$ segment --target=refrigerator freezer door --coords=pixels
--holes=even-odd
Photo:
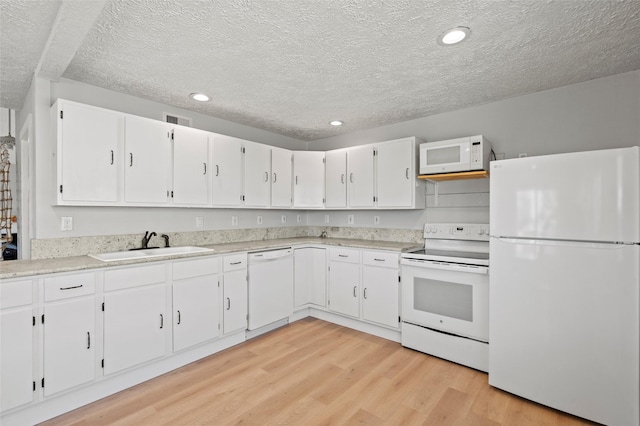
[[[512,159],[492,162],[490,168],[490,234],[494,236],[559,239],[587,241],[613,241],[640,242],[640,147],[627,148]]]
[[[489,384],[535,401],[603,424],[616,425],[639,425],[639,384],[640,318],[639,313],[640,245],[626,245],[576,243],[491,238],[490,309],[490,353]]]

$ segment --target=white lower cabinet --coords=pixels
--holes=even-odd
[[[18,281],[8,282],[0,284],[0,411],[6,411],[33,401],[35,393],[35,381],[33,368],[34,356],[34,346],[33,341],[35,326],[35,319],[32,304],[32,280],[20,280]]]
[[[330,249],[329,274],[329,310],[354,317],[359,317],[360,297],[360,251],[352,249]]]
[[[163,356],[166,348],[166,332],[172,322],[166,311],[166,267],[164,263],[151,265],[109,270],[104,273],[104,374],[109,375]]]
[[[226,334],[247,329],[247,302],[248,298],[247,289],[247,253],[243,253],[223,257],[223,332]]]
[[[42,385],[45,397],[95,380],[96,376],[96,310],[95,289],[96,277],[94,273],[80,273],[76,274],[60,274],[43,280],[44,305],[42,319],[44,340],[43,347],[44,368]]]
[[[362,256],[362,319],[395,328],[399,327],[399,259],[397,253],[393,253],[369,251],[363,251]]]
[[[219,258],[205,258],[173,262],[172,302],[173,306],[173,350],[178,351],[218,337],[219,333],[218,315],[219,309]]]
[[[316,305],[326,307],[326,286],[327,272],[326,249],[322,248],[313,248],[300,248],[294,250],[294,307],[300,307],[310,303]]]

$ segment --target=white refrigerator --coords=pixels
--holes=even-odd
[[[540,403],[587,419],[609,425],[639,425],[640,395],[640,147],[625,148],[513,159],[492,162],[490,168],[490,312],[489,383],[493,386]]]

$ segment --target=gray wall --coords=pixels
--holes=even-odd
[[[157,119],[165,112],[194,117],[194,127],[291,149],[325,150],[412,136],[432,141],[482,133],[492,141],[495,151],[510,158],[522,153],[533,155],[638,145],[640,141],[640,70],[470,108],[311,142],[307,144],[290,138],[76,82],[65,80],[53,84],[37,78],[19,116],[19,130],[29,111],[35,114],[35,202],[36,216],[33,238],[53,238],[77,236],[141,233],[148,229],[160,232],[174,232],[231,228],[231,215],[238,215],[240,228],[257,227],[257,215],[263,216],[263,226],[281,226],[281,215],[287,215],[287,226],[303,224],[323,226],[325,215],[330,215],[329,225],[347,226],[347,214],[355,214],[355,227],[373,227],[374,216],[380,216],[380,228],[419,229],[425,221],[455,221],[488,222],[488,205],[484,200],[488,191],[488,181],[463,181],[440,184],[440,202],[435,206],[433,194],[429,197],[430,207],[425,210],[409,211],[321,211],[299,212],[292,211],[162,208],[126,208],[54,207],[53,179],[54,141],[48,129],[48,107],[59,97]],[[74,231],[60,231],[61,216],[73,216]],[[204,228],[195,228],[195,216],[204,217]],[[433,193],[433,184],[427,184],[428,193]],[[295,221],[301,213],[301,223]]]

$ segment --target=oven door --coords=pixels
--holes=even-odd
[[[489,284],[488,267],[456,264],[444,262],[414,259],[401,259],[402,291],[402,321],[444,332],[470,338],[488,343],[489,335]]]
[[[420,174],[426,174],[443,173],[463,171],[469,170],[471,161],[470,148],[470,144],[468,138],[450,140],[443,143],[426,143],[420,144]]]

